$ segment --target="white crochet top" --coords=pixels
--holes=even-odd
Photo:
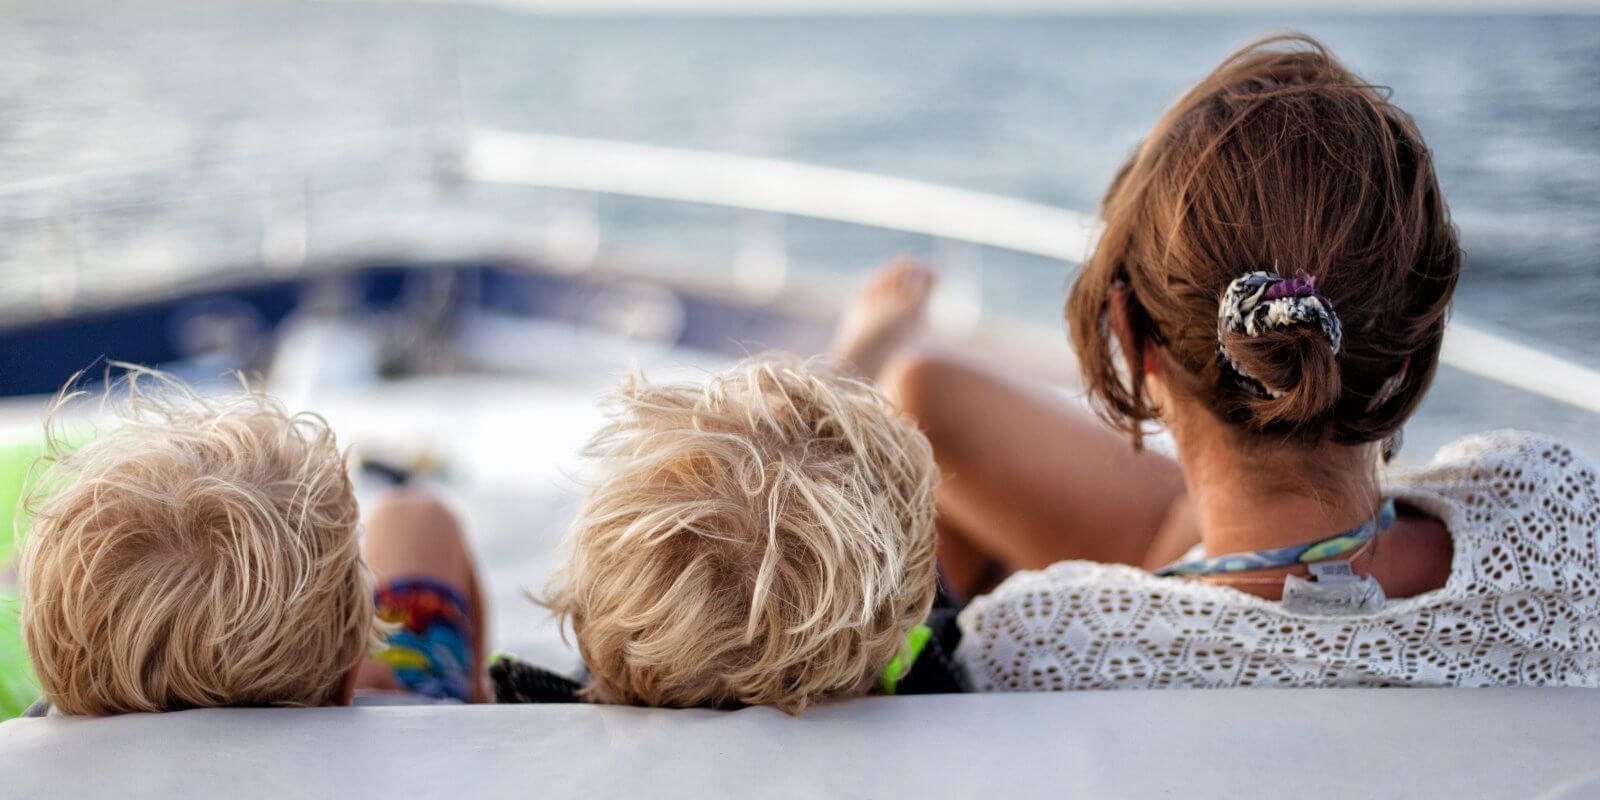
[[[1442,449],[1429,467],[1387,480],[1387,494],[1438,517],[1452,534],[1454,557],[1447,583],[1440,589],[1410,598],[1389,600],[1374,614],[1311,617],[1286,612],[1280,604],[1219,585],[1153,575],[1134,567],[1071,561],[1012,576],[991,594],[975,599],[958,617],[963,636],[955,655],[979,691],[1244,687],[1600,685],[1600,494],[1594,462],[1551,439],[1518,432],[1498,432],[1464,439]]]

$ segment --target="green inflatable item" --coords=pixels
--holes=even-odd
[[[0,587],[0,721],[19,716],[40,696],[38,685],[30,669],[18,622],[18,600],[10,588]]]
[[[19,599],[12,584],[11,563],[21,530],[25,530],[27,521],[18,512],[29,474],[38,458],[45,453],[41,442],[32,442],[0,446],[0,721],[18,716],[39,697],[39,687],[30,667],[19,625]]]
[[[9,564],[14,551],[17,538],[14,523],[28,474],[38,457],[43,454],[43,447],[38,443],[0,445],[0,572]]]

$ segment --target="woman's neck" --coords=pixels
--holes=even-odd
[[[1355,527],[1372,518],[1381,502],[1373,448],[1326,444],[1313,449],[1285,447],[1277,452],[1243,450],[1219,424],[1216,432],[1192,431],[1177,441],[1191,499],[1200,521],[1203,542],[1207,556],[1270,549],[1308,543]]]

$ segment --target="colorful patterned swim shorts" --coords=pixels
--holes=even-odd
[[[473,626],[469,605],[456,589],[442,582],[427,577],[392,580],[379,587],[376,598],[378,617],[398,627],[385,636],[385,645],[376,657],[389,666],[408,691],[434,699],[470,702],[473,683],[471,671]]]

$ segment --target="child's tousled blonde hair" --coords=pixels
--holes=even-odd
[[[367,649],[374,631],[372,588],[357,547],[358,510],[344,459],[326,422],[314,415],[290,415],[276,401],[254,389],[226,397],[201,397],[161,374],[135,369],[106,394],[115,398],[120,423],[80,449],[66,450],[52,433],[48,468],[27,502],[34,520],[21,549],[22,623],[30,657],[47,698],[63,713],[93,715],[231,705],[322,705],[341,701],[347,676]],[[77,395],[64,392],[52,409],[47,431],[57,426],[62,408]]]
[[[599,701],[673,707],[770,704],[794,714],[823,699],[864,694],[929,610],[936,587],[933,492],[938,476],[928,440],[872,386],[809,363],[769,358],[749,361],[703,384],[657,385],[632,377],[617,397],[612,422],[595,436],[588,451],[602,471],[569,535],[570,558],[552,582],[546,604],[570,623],[592,678],[590,695]]]

